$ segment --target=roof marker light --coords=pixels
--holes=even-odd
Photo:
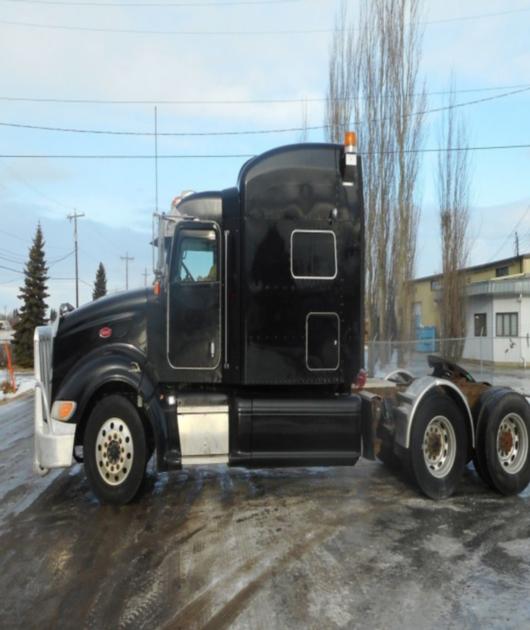
[[[357,142],[357,136],[355,132],[351,131],[347,131],[345,134],[345,141],[344,143],[347,150],[354,151],[356,150]]]
[[[345,134],[345,161],[346,167],[355,167],[357,164],[357,136],[355,132],[351,131],[347,131]]]

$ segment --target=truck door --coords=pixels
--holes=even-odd
[[[167,310],[167,351],[169,364],[173,369],[204,370],[214,370],[220,362],[221,343],[221,334],[219,249],[220,245],[219,229],[215,223],[207,222],[191,222],[177,226],[170,259]]]

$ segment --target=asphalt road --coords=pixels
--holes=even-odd
[[[122,509],[99,505],[89,489],[81,466],[40,479],[31,473],[32,400],[28,399],[0,406],[0,628],[268,628],[530,628],[530,490],[514,498],[502,498],[486,489],[470,467],[455,498],[438,503],[422,498],[403,479],[394,476],[378,463],[361,462],[352,469],[297,469],[248,472],[240,469],[202,468],[157,477],[150,471],[142,499]]]

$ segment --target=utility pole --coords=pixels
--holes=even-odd
[[[144,278],[144,286],[147,287],[147,279],[149,274],[148,273],[147,267],[145,267],[144,272],[142,274]]]
[[[520,255],[519,244],[519,238],[517,230],[515,233],[515,252],[516,256],[518,256]]]
[[[74,222],[74,240],[75,262],[75,269],[76,303],[76,309],[79,305],[79,285],[78,262],[78,240],[77,223],[77,219],[85,216],[85,213],[78,213],[74,210],[74,214],[67,215],[68,220]]]
[[[126,277],[126,290],[128,290],[128,271],[129,261],[133,261],[135,257],[130,257],[127,251],[125,256],[121,256],[120,258],[125,261]]]

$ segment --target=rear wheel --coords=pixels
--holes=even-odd
[[[441,393],[434,393],[424,400],[417,411],[412,424],[409,452],[409,469],[414,479],[424,494],[433,499],[442,499],[452,495],[462,475],[466,463],[468,438],[464,415],[452,399]]]
[[[85,469],[91,488],[99,499],[105,502],[115,504],[126,504],[136,496],[144,476],[147,459],[147,448],[145,432],[142,421],[134,405],[123,396],[113,395],[104,398],[95,406],[88,420],[84,438],[84,450]]]
[[[524,398],[515,392],[509,392],[495,400],[484,409],[477,428],[477,443],[475,457],[476,466],[482,478],[493,488],[505,495],[516,494],[524,490],[530,481],[530,407]]]

